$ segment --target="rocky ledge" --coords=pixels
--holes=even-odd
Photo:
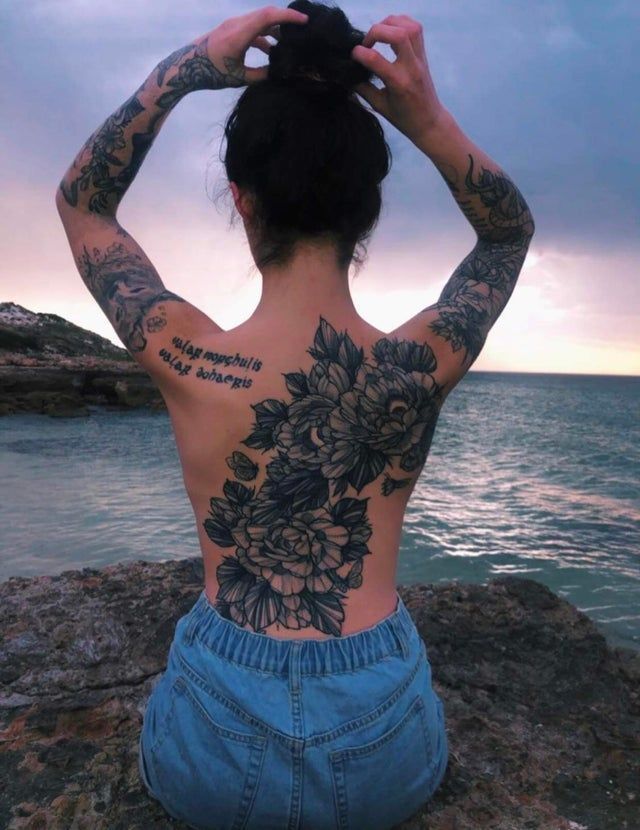
[[[403,830],[534,830],[635,830],[639,827],[640,735],[640,653],[609,646],[588,617],[535,580],[503,577],[483,586],[455,583],[398,587],[427,646],[436,690],[444,702],[451,757],[443,783],[431,802],[402,826]],[[62,829],[127,830],[178,826],[145,791],[138,777],[137,743],[145,705],[153,685],[165,667],[176,621],[194,604],[204,580],[200,558],[161,563],[138,561],[98,569],[86,568],[52,577],[12,578],[0,585],[0,804],[0,827],[10,830]]]
[[[87,416],[96,407],[123,409],[142,407],[161,410],[166,408],[162,396],[148,373],[136,363],[128,352],[93,332],[83,329],[55,314],[35,313],[15,303],[4,302],[0,304],[0,415],[31,412],[60,416]]]

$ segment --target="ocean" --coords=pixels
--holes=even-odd
[[[450,395],[440,415],[430,455],[407,509],[397,576],[397,583],[462,581],[480,584],[507,573],[539,580],[590,616],[611,643],[640,650],[640,377],[507,373],[470,371]],[[0,472],[3,494],[0,504],[0,581],[15,575],[29,576],[137,559],[162,560],[200,555],[194,517],[186,494],[168,414],[142,411],[114,412],[95,410],[90,417],[65,419],[36,415],[13,415],[0,418]]]

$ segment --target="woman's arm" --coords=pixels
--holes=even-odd
[[[208,58],[205,41],[199,40],[178,49],[158,64],[139,88],[97,128],[82,147],[61,181],[59,189],[66,203],[71,207],[103,215],[115,216],[118,205],[140,168],[162,125],[173,108],[187,93],[201,89],[215,89],[240,85],[241,73],[237,66],[231,64],[226,72],[219,71]]]
[[[509,242],[534,235],[535,226],[529,207],[523,195],[503,169],[482,150],[463,132],[450,112],[443,108],[434,124],[415,137],[414,142],[432,161],[442,176],[463,213],[470,223],[479,238],[491,242]]]
[[[354,48],[353,57],[372,70],[386,85],[381,90],[372,84],[362,84],[358,90],[365,99],[408,137],[434,164],[446,182],[459,207],[477,234],[476,245],[455,270],[435,303],[423,310],[393,332],[395,336],[422,342],[430,329],[429,347],[433,350],[437,369],[434,376],[446,396],[478,357],[490,331],[513,293],[535,229],[531,212],[521,192],[502,168],[464,134],[453,117],[440,103],[429,69],[421,24],[406,15],[391,15],[370,29],[361,45]],[[390,44],[398,59],[391,63],[371,46],[378,41]]]
[[[361,44],[354,48],[352,56],[376,74],[386,85],[381,89],[370,83],[359,84],[356,89],[379,113],[383,115],[429,157],[443,177],[461,209],[480,239],[495,242],[506,242],[533,235],[534,225],[530,210],[522,194],[504,171],[483,151],[464,134],[451,114],[440,102],[429,68],[421,23],[405,15],[392,15],[372,26]],[[391,63],[372,47],[377,41],[390,44],[398,59]]]
[[[423,311],[436,314],[428,327],[447,342],[452,349],[453,382],[457,382],[478,357],[490,331],[507,304],[515,288],[535,230],[533,217],[524,196],[506,172],[470,139],[461,129],[451,114],[444,110],[435,125],[414,142],[432,161],[446,182],[459,207],[477,234],[477,243],[455,270],[445,285],[436,303]]]
[[[264,35],[277,35],[277,25],[282,22],[304,23],[309,18],[298,11],[269,6],[242,16],[228,19],[207,34],[174,52],[158,64],[143,83],[86,141],[65,174],[56,192],[56,204],[78,269],[86,285],[106,315],[120,339],[132,355],[159,383],[175,387],[177,377],[183,377],[191,368],[166,359],[173,335],[184,337],[222,330],[208,316],[166,288],[157,271],[140,246],[116,219],[117,209],[170,111],[184,95],[196,90],[241,86],[266,77],[267,67],[253,68],[244,66],[244,56],[251,45],[267,52],[271,45]]]
[[[264,34],[275,34],[278,25],[285,22],[304,23],[308,17],[298,11],[270,6],[242,16],[229,19],[207,34],[178,49],[158,64],[143,83],[86,141],[61,181],[58,191],[68,206],[98,214],[114,216],[121,199],[138,172],[145,157],[170,111],[189,92],[204,89],[217,89],[242,86],[266,77],[266,67],[252,68],[244,66],[244,56],[251,45],[268,52],[270,45]]]

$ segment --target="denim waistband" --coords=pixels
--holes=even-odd
[[[196,639],[222,658],[252,668],[283,675],[288,674],[290,657],[299,661],[299,670],[302,674],[315,675],[354,670],[378,661],[399,651],[407,659],[412,649],[412,640],[420,637],[414,622],[400,595],[396,592],[397,600],[396,609],[388,616],[371,627],[347,635],[322,639],[306,638],[302,639],[280,638],[246,629],[221,615],[211,602],[203,589],[193,607],[184,617],[184,624],[176,638],[188,647]]]

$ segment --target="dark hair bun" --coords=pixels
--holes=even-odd
[[[302,86],[311,91],[331,90],[349,93],[356,84],[371,80],[373,73],[351,57],[351,50],[364,40],[365,33],[352,27],[343,10],[307,0],[293,0],[287,7],[307,14],[310,18],[304,24],[288,23],[280,24],[280,39],[269,51],[268,79],[272,81],[283,81]]]

